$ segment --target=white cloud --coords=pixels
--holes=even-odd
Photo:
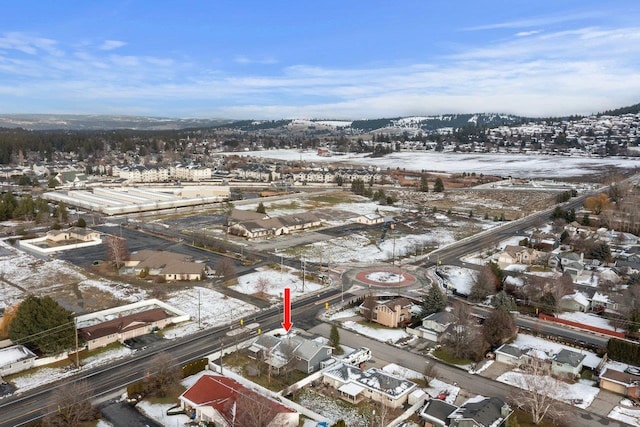
[[[252,58],[248,57],[244,55],[236,55],[234,58],[234,62],[245,65],[256,64],[268,65],[275,64],[279,61],[272,57]]]
[[[125,42],[116,40],[105,40],[99,47],[100,50],[112,50],[125,46],[126,44]]]
[[[516,37],[525,37],[537,34],[541,32],[542,31],[537,30],[533,30],[531,31],[524,31],[516,33]]]
[[[586,114],[636,102],[640,89],[640,72],[636,58],[640,57],[640,27],[614,28],[585,27],[571,30],[538,32],[534,31],[520,32],[520,36],[472,47],[424,62],[404,65],[343,68],[304,64],[274,67],[269,74],[258,74],[251,66],[246,69],[253,73],[202,68],[191,58],[141,56],[106,53],[89,44],[75,45],[66,55],[55,41],[12,33],[0,38],[0,92],[18,100],[18,93],[27,98],[37,98],[44,94],[58,99],[60,108],[75,108],[79,105],[99,105],[101,109],[152,110],[152,114],[185,116],[190,115],[241,118],[324,117],[352,119],[357,118],[457,112],[501,112],[535,116],[543,115]],[[235,61],[249,65],[261,61],[240,56]],[[12,103],[9,97],[0,108],[10,108]],[[11,55],[16,50],[27,55]]]
[[[568,13],[536,17],[534,18],[514,20],[468,27],[464,28],[465,31],[478,31],[500,29],[509,29],[533,27],[542,27],[550,25],[593,18],[601,18],[601,12],[597,12],[583,11],[584,12]]]

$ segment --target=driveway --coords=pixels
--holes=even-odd
[[[101,409],[102,416],[115,427],[163,427],[163,426],[143,415],[134,408],[125,402],[116,402],[108,405]]]

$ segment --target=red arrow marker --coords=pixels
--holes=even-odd
[[[281,323],[286,332],[289,332],[292,326],[291,317],[291,305],[290,292],[290,288],[284,288],[284,321]]]

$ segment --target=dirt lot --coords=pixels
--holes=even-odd
[[[412,191],[400,191],[394,192],[400,204],[405,208],[426,211],[436,208],[440,213],[449,211],[466,214],[473,213],[474,217],[482,217],[486,216],[491,219],[502,214],[508,220],[512,220],[539,210],[544,209],[554,204],[557,192],[551,191],[523,190],[503,190],[451,189],[441,193],[431,192],[427,193]]]

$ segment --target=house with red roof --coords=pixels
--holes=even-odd
[[[274,400],[251,389],[230,378],[218,375],[204,375],[179,397],[181,407],[197,421],[212,423],[216,426],[229,427],[249,426],[254,427],[297,427],[299,423],[299,414],[295,411]]]

